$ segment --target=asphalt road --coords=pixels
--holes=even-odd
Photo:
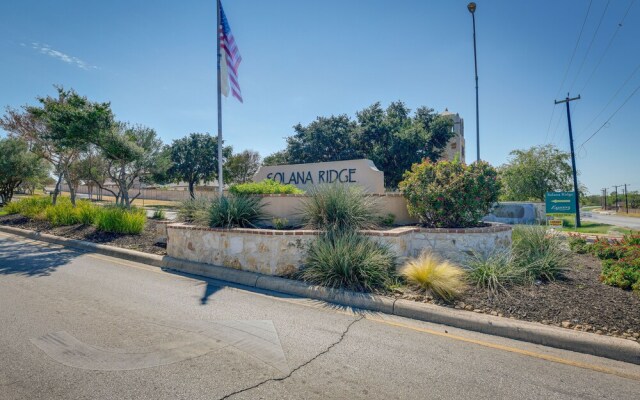
[[[635,230],[640,230],[640,218],[614,215],[610,215],[595,213],[591,213],[591,217],[583,217],[584,220],[588,220],[601,223],[604,223],[616,226],[629,228]]]
[[[204,279],[161,271],[157,268],[30,241],[0,234],[0,399],[462,399],[637,399],[640,392],[640,366],[411,320],[372,313],[365,314],[309,300],[247,290]]]

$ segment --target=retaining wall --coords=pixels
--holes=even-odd
[[[168,244],[166,253],[171,257],[273,275],[285,275],[296,271],[303,264],[307,245],[319,235],[319,231],[309,230],[280,230],[235,228],[231,229],[210,228],[198,227],[179,223],[167,225]],[[388,243],[399,257],[414,257],[427,249],[464,266],[467,256],[473,251],[489,251],[494,249],[511,247],[511,227],[506,225],[493,225],[489,227],[460,229],[428,229],[416,227],[401,227],[383,231],[361,231],[379,242]]]

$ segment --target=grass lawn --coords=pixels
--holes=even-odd
[[[0,209],[0,216],[8,215],[6,214],[8,213],[1,208]]]
[[[564,225],[562,230],[573,232],[597,234],[605,234],[620,235],[634,233],[638,232],[630,229],[624,228],[619,227],[607,224],[594,222],[590,221],[581,221],[581,228],[575,228],[575,217],[564,217],[563,220]]]

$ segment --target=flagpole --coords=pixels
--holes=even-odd
[[[221,95],[221,56],[220,33],[221,20],[220,5],[220,0],[216,0],[217,18],[217,30],[216,28],[217,44],[217,102],[218,124],[218,134],[217,138],[218,150],[218,176],[219,194],[221,198],[223,195],[223,164],[222,153],[223,155],[222,146],[222,118]]]

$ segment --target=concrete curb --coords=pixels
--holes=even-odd
[[[0,231],[32,239],[51,243],[163,268],[276,292],[324,301],[341,305],[425,321],[512,339],[573,351],[584,353],[640,365],[640,343],[624,339],[596,335],[591,333],[573,331],[557,327],[458,310],[400,299],[396,300],[387,297],[310,285],[303,282],[224,267],[183,260],[125,249],[55,236],[17,228],[0,225]]]

